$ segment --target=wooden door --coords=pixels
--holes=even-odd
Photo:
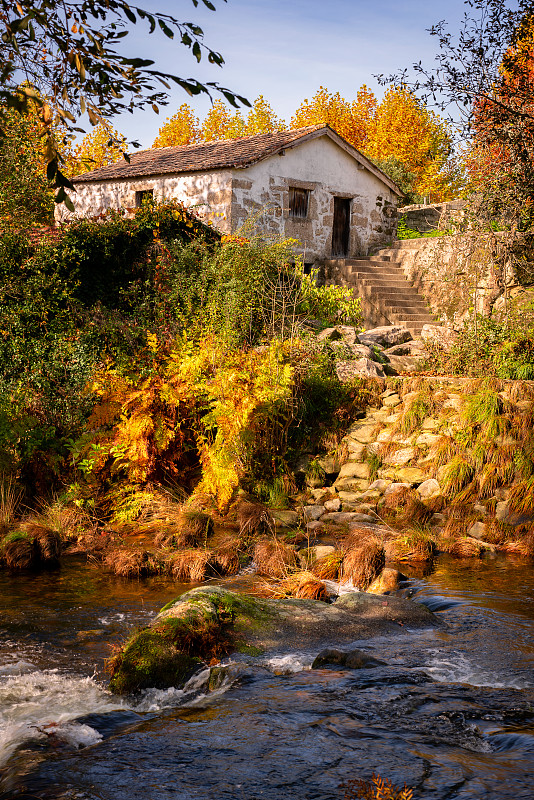
[[[332,232],[332,257],[337,258],[344,258],[348,256],[349,252],[350,226],[350,199],[338,197],[334,197],[333,231]]]

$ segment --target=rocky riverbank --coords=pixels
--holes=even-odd
[[[423,605],[397,597],[381,598],[361,592],[346,593],[331,604],[310,600],[269,600],[237,594],[217,586],[195,588],[165,607],[150,626],[135,633],[109,663],[112,675],[110,686],[112,691],[123,694],[149,687],[164,688],[170,686],[181,687],[198,671],[217,661],[218,657],[236,652],[254,657],[285,647],[289,641],[293,651],[315,645],[343,644],[402,629],[406,624],[412,628],[439,625],[436,617]],[[347,666],[354,668],[367,665],[365,654],[360,654],[358,659],[353,658]],[[321,663],[328,663],[343,656],[323,654]]]

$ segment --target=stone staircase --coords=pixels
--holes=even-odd
[[[424,324],[439,324],[436,317],[432,314],[425,299],[406,277],[400,265],[390,261],[388,257],[362,257],[355,259],[332,259],[325,263],[325,277],[327,281],[355,288],[355,292],[361,299],[364,321],[367,328],[385,325],[401,325],[407,328],[415,339],[420,333]]]

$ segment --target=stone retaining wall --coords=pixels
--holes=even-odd
[[[377,258],[386,258],[401,266],[406,276],[428,301],[433,313],[445,324],[459,324],[475,310],[480,314],[489,315],[495,303],[504,293],[506,288],[516,286],[517,280],[512,272],[506,274],[499,255],[499,237],[492,235],[466,234],[455,234],[438,237],[395,241],[387,248],[382,249],[375,254]]]
[[[529,536],[534,534],[534,457],[532,424],[534,417],[534,382],[423,378],[391,378],[384,381],[380,407],[370,408],[365,416],[355,421],[343,439],[340,452],[315,460],[315,477],[319,465],[324,471],[326,486],[315,485],[309,492],[311,502],[305,509],[309,529],[318,531],[326,524],[367,524],[387,521],[388,496],[402,489],[405,504],[410,502],[421,511],[420,518],[412,520],[415,525],[422,520],[427,531],[448,547],[458,542],[474,542],[475,550],[502,548],[529,551]]]

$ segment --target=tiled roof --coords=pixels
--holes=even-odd
[[[73,183],[84,183],[169,174],[175,174],[231,168],[243,168],[297,145],[306,138],[315,138],[326,135],[352,154],[357,161],[372,172],[397,193],[402,194],[392,180],[355,148],[347,142],[328,126],[320,124],[287,131],[280,131],[235,139],[206,142],[190,145],[148,149],[130,155],[130,162],[123,161],[74,177]]]
[[[237,167],[245,167],[279,152],[318,130],[324,129],[325,125],[316,125],[288,131],[281,131],[227,140],[204,142],[192,145],[155,148],[134,153],[130,157],[130,163],[120,162],[74,177],[73,182],[89,182],[122,178],[201,171]]]

